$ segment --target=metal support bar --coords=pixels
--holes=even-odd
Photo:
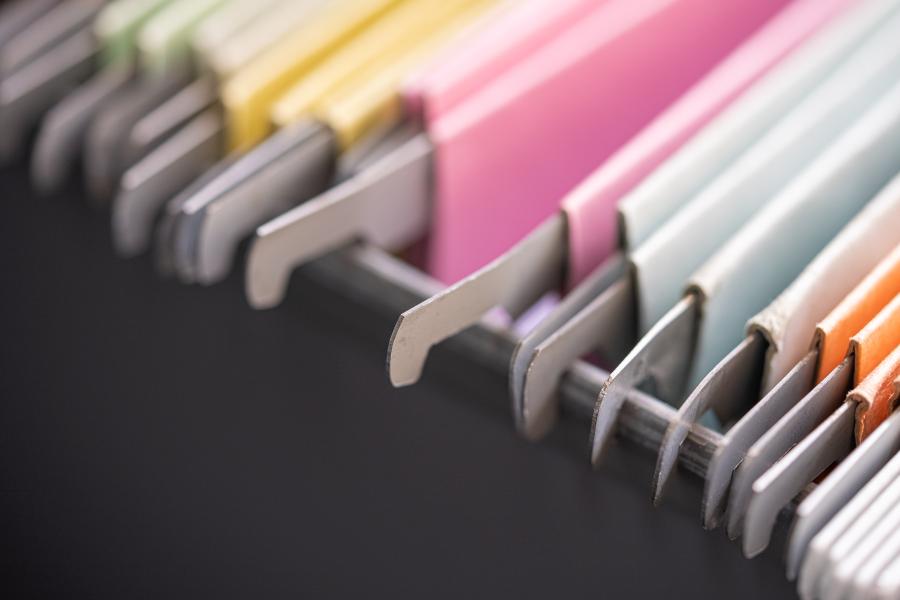
[[[361,244],[330,254],[308,265],[305,270],[315,279],[341,291],[376,310],[393,316],[431,296],[442,288],[441,284],[420,271],[374,246]],[[667,428],[676,418],[676,409],[644,393],[634,391],[628,395],[618,422],[618,435],[654,452],[658,449]],[[511,356],[518,340],[510,330],[485,319],[446,342],[481,366],[503,377],[507,377]],[[560,392],[563,415],[589,424],[597,397],[609,373],[580,360],[563,378]],[[682,468],[703,478],[713,455],[721,442],[722,435],[700,425],[693,425],[679,455],[679,463]]]

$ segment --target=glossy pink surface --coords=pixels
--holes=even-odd
[[[469,274],[502,253],[558,208],[564,195],[658,115],[783,6],[786,0],[644,0],[608,0],[464,100],[428,128],[436,147],[434,221],[429,244],[429,272],[449,283]],[[604,240],[616,239],[615,219],[611,216],[594,223],[590,234]]]

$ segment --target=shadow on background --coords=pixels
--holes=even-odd
[[[112,256],[107,215],[89,210],[76,191],[45,199],[30,193],[22,166],[0,172],[0,272],[4,278],[0,322],[0,538],[5,586],[27,597],[153,598],[168,597],[338,597],[388,592],[398,597],[635,598],[653,597],[770,598],[794,596],[784,577],[779,548],[748,562],[721,532],[704,533],[699,522],[699,482],[687,479],[660,510],[653,510],[648,499],[653,457],[633,448],[617,447],[599,472],[587,464],[587,428],[570,422],[543,445],[521,441],[511,428],[504,380],[460,364],[460,358],[439,349],[421,385],[399,391],[389,388],[383,361],[393,321],[296,275],[285,305],[274,311],[254,312],[244,302],[241,273],[210,289],[188,287],[156,277],[149,259],[123,261]]]

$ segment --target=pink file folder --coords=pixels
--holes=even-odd
[[[563,195],[639,131],[785,4],[786,0],[644,0],[608,0],[474,94],[428,127],[436,150],[433,225],[428,248],[428,271],[445,282],[455,281],[502,253],[560,206]],[[599,223],[593,235],[614,238],[614,221],[611,216],[608,223]]]
[[[410,78],[403,88],[408,113],[422,116],[427,123],[433,121],[450,110],[474,92],[517,63],[609,0],[510,0],[491,12],[440,56]]]

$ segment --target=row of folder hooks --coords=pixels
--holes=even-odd
[[[900,387],[900,0],[30,0],[17,0],[0,8],[0,156],[8,162],[21,153],[32,135],[31,170],[35,187],[46,193],[60,190],[80,164],[91,201],[110,210],[115,251],[126,257],[153,250],[159,271],[188,283],[212,284],[229,275],[240,243],[251,237],[246,263],[246,297],[257,310],[282,302],[292,270],[317,258],[342,285],[392,306],[418,304],[401,315],[387,351],[389,377],[398,387],[418,380],[431,346],[455,336],[508,375],[515,425],[525,438],[538,441],[552,429],[562,409],[591,420],[591,460],[598,462],[616,433],[659,451],[652,487],[657,504],[678,464],[704,477],[701,522],[710,529],[722,526],[750,557],[765,550],[779,514],[788,509],[787,573],[807,598],[900,598],[900,413],[893,413]]]

